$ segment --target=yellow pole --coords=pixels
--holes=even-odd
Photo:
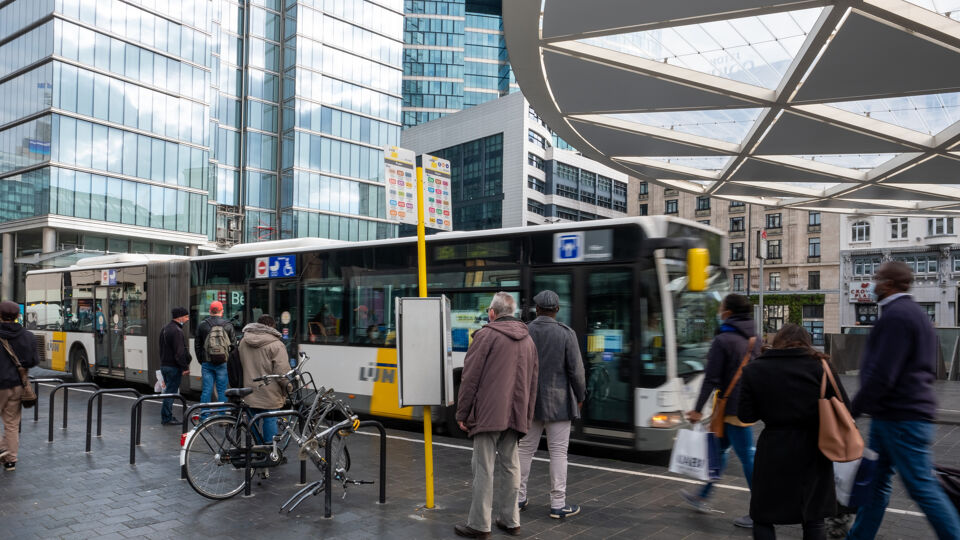
[[[427,284],[425,238],[423,184],[423,167],[417,167],[416,174],[417,210],[418,218],[417,226],[418,248],[418,271],[419,297],[427,297]],[[434,487],[432,441],[432,423],[430,406],[426,405],[423,408],[423,417],[425,452],[426,500],[426,508],[434,508]]]

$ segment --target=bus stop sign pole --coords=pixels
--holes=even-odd
[[[423,167],[418,164],[416,171],[417,219],[418,273],[419,297],[427,298],[427,284],[425,238],[424,207],[423,180]],[[426,508],[434,509],[434,486],[432,440],[432,428],[431,409],[429,405],[423,405],[423,417],[425,464],[426,492]]]

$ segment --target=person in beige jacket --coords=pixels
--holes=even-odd
[[[255,389],[253,393],[243,399],[251,408],[251,412],[255,414],[284,408],[285,400],[285,385],[275,381],[265,385],[252,379],[270,375],[284,375],[289,371],[290,367],[286,348],[281,338],[280,332],[275,329],[275,319],[269,315],[261,315],[256,323],[249,324],[243,328],[243,336],[238,350],[243,370],[243,386]],[[262,423],[263,444],[269,444],[277,432],[276,418],[266,418]]]

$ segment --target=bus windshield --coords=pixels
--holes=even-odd
[[[711,266],[706,290],[701,292],[692,292],[687,289],[687,281],[686,264],[675,261],[667,261],[668,288],[672,298],[675,318],[678,376],[685,377],[701,371],[705,368],[707,353],[718,326],[717,313],[720,302],[728,289],[725,273],[721,268]]]

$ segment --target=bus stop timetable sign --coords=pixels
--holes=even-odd
[[[416,156],[413,151],[392,146],[388,146],[384,150],[386,213],[386,217],[389,221],[417,226],[416,170]]]

